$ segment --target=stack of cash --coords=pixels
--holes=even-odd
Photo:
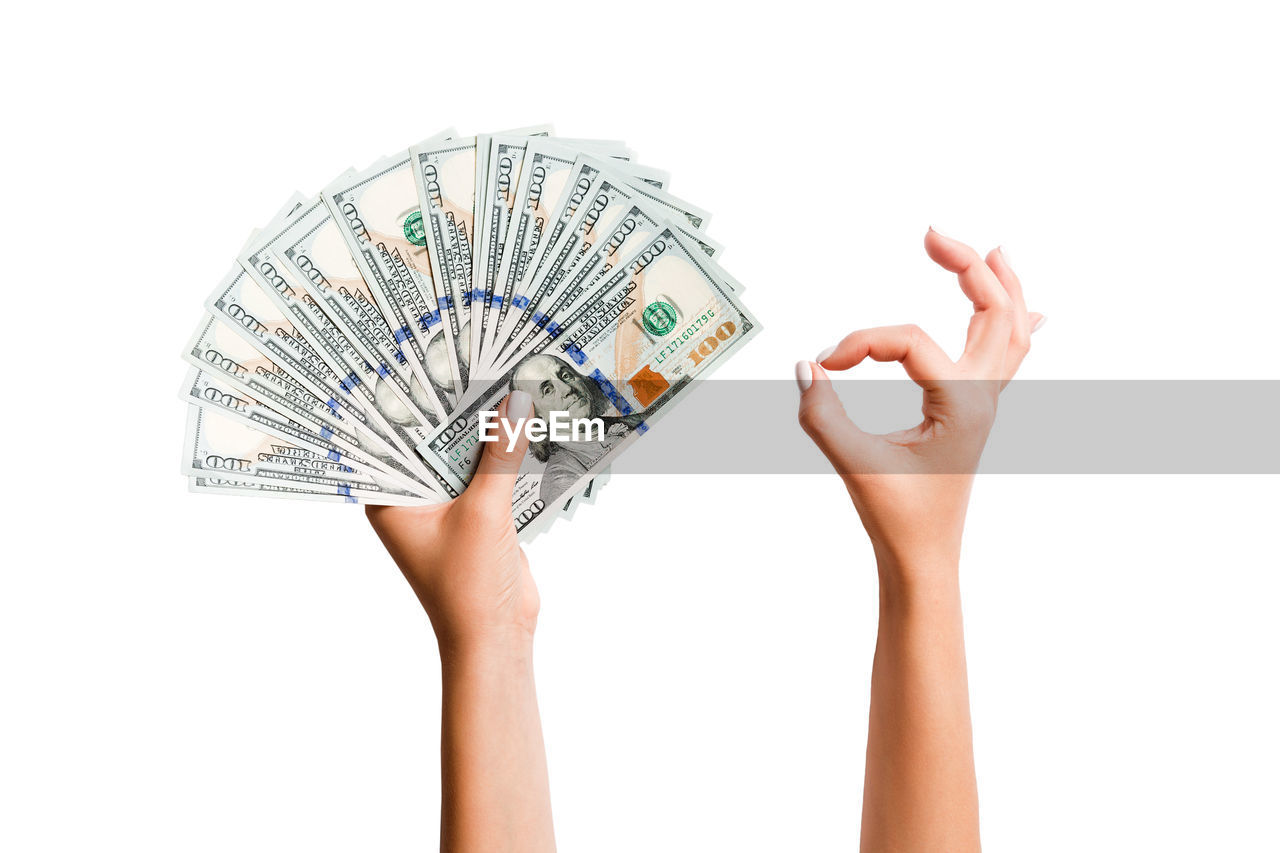
[[[463,138],[448,130],[361,170],[345,172],[314,197],[295,196],[245,244],[233,267],[213,291],[183,357],[192,366],[180,393],[190,406],[182,466],[192,491],[390,505],[423,505],[447,501],[466,489],[502,398],[517,387],[532,394],[535,419],[570,413],[596,427],[559,442],[535,434],[512,496],[512,516],[525,539],[599,491],[613,459],[647,431],[695,379],[716,368],[761,328],[741,303],[742,286],[718,266],[722,248],[704,232],[710,214],[670,194],[668,173],[635,162],[633,153],[619,141],[557,138],[544,126]]]

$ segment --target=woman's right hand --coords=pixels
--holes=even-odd
[[[884,327],[855,331],[811,362],[801,361],[795,368],[801,392],[799,422],[843,479],[874,546],[882,571],[888,567],[907,577],[955,570],[972,479],[995,417],[999,393],[1012,377],[1029,349],[1030,335],[1044,323],[1043,315],[1027,312],[1019,280],[998,248],[983,260],[972,248],[930,229],[925,238],[925,250],[936,263],[957,275],[961,288],[975,306],[963,356],[955,363],[916,325]],[[823,368],[845,371],[869,357],[880,362],[901,361],[909,377],[923,389],[923,420],[914,428],[884,435],[867,434],[857,427],[846,414]]]

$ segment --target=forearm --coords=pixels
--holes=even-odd
[[[873,667],[862,829],[862,850],[962,851],[979,849],[977,796],[958,577],[954,563],[912,573],[882,562],[879,629]]]
[[[480,644],[451,644],[441,648],[443,684],[441,849],[445,851],[546,851],[555,850],[546,760],[533,675],[531,634],[518,637]]]

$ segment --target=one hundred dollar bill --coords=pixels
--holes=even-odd
[[[326,312],[370,363],[415,420],[435,426],[446,413],[438,396],[427,390],[430,385],[423,366],[403,339],[398,339],[393,328],[382,314],[373,291],[357,267],[338,226],[326,205],[296,216],[275,245],[274,253],[308,293],[325,306]],[[384,391],[379,383],[374,392]],[[388,399],[386,407],[394,407]]]
[[[322,353],[324,346],[335,348],[341,344],[326,339],[316,325],[325,322],[322,311],[312,318],[308,309],[295,300],[290,305],[277,287],[288,287],[273,259],[259,259],[250,248],[247,258],[255,265],[255,269],[241,268],[227,275],[206,301],[207,309],[273,362],[294,381],[325,402],[329,409],[358,432],[368,435],[370,444],[379,446],[408,466],[419,479],[428,479],[431,473],[412,456],[413,431],[393,427],[376,408],[372,389],[362,382],[352,381],[347,370],[340,374],[326,359],[341,360],[340,352]],[[263,285],[266,279],[259,269],[265,267],[281,281]],[[311,329],[315,336],[314,341],[305,329]]]
[[[388,446],[344,416],[337,403],[317,396],[268,356],[248,342],[236,329],[214,316],[205,315],[183,352],[183,358],[203,374],[206,382],[215,381],[226,388],[213,388],[203,397],[204,390],[188,383],[183,386],[183,398],[193,403],[222,405],[242,414],[244,399],[260,407],[263,423],[273,427],[284,420],[295,423],[279,437],[310,440],[317,449],[351,458],[354,465],[379,472],[383,480],[427,496],[438,489],[423,482],[423,478]]]
[[[389,372],[375,366],[376,355],[368,350],[358,335],[350,332],[340,316],[331,316],[324,301],[319,300],[304,287],[305,280],[296,268],[283,263],[274,251],[287,245],[293,233],[288,225],[277,233],[263,232],[239,257],[240,264],[258,285],[259,290],[250,292],[264,294],[291,324],[302,352],[322,360],[331,372],[325,377],[330,388],[335,380],[339,389],[356,400],[363,410],[376,421],[376,432],[393,440],[396,447],[408,456],[433,425],[414,410],[413,401],[390,377]],[[317,198],[291,222],[301,222],[328,209]],[[281,328],[277,317],[258,317],[257,322],[269,333],[273,327]]]
[[[692,225],[671,222],[669,214],[681,215],[652,201],[648,185],[628,179],[614,170],[600,170],[590,197],[582,206],[581,215],[571,222],[551,263],[543,267],[540,276],[522,302],[524,309],[511,325],[501,351],[493,357],[492,363],[499,371],[540,333],[564,315],[566,307],[579,298],[637,244],[644,241],[667,223],[685,230],[710,257],[716,251],[700,231],[692,231]]]
[[[523,310],[528,303],[522,299],[532,281],[536,278],[551,247],[557,244],[564,230],[575,215],[580,205],[591,197],[601,173],[596,158],[580,153],[573,164],[567,187],[559,202],[553,209],[548,233],[542,241],[531,263],[531,270],[525,277],[524,287],[513,297],[513,309]],[[615,160],[610,163],[613,170],[631,179],[644,182],[659,190],[664,189],[671,177],[664,171],[636,163]],[[512,319],[514,315],[508,314],[508,321]],[[499,331],[499,340],[503,339]]]
[[[481,367],[486,366],[483,361],[492,348],[495,331],[502,326],[513,293],[518,291],[529,262],[545,236],[549,210],[554,208],[563,194],[576,153],[571,149],[565,149],[552,139],[538,139],[530,142],[525,153],[524,163],[514,197],[508,237],[504,242],[503,256],[498,265],[490,312],[496,311],[496,318],[487,323],[481,347]]]
[[[489,141],[489,153],[484,184],[484,195],[477,198],[476,215],[478,219],[478,242],[475,249],[475,276],[473,282],[472,335],[479,335],[476,351],[480,359],[483,341],[488,337],[487,327],[491,318],[498,271],[505,244],[509,220],[515,201],[525,154],[530,138],[525,136],[493,136]]]
[[[498,208],[491,203],[496,192],[505,203],[510,195],[512,200],[518,173],[517,164],[504,160],[498,161],[498,168],[492,170],[492,143],[495,138],[528,138],[549,136],[553,132],[550,124],[544,124],[494,133],[478,134],[476,138],[476,157],[472,259],[471,326],[477,333],[471,340],[471,362],[479,365],[479,353],[486,307],[486,279],[489,271],[488,261],[492,248],[491,242],[498,236],[493,229],[499,225]],[[501,186],[493,186],[496,180]],[[505,228],[505,219],[500,226]]]
[[[263,497],[322,502],[404,506],[418,506],[431,505],[435,501],[419,498],[394,496],[383,494],[375,498],[363,498],[352,495],[329,493],[308,488],[211,474],[188,477],[188,491],[198,494]]]
[[[565,191],[549,217],[550,223],[547,235],[543,237],[511,299],[511,307],[501,326],[496,332],[486,360],[487,364],[497,360],[498,354],[505,350],[530,305],[537,303],[551,282],[544,283],[540,273],[554,246],[562,255],[569,253],[573,247],[563,249],[562,236],[569,225],[578,221],[576,216],[582,203],[593,198],[595,189],[603,173],[596,158],[580,153],[572,166]],[[661,189],[669,179],[669,175],[663,171],[628,162],[613,161],[612,166],[626,175]]]
[[[516,332],[506,351],[497,360],[499,369],[520,358],[521,353],[533,347],[540,338],[555,333],[557,325],[556,318],[567,316],[616,265],[619,258],[625,257],[633,247],[650,239],[668,224],[662,215],[655,212],[645,203],[631,203],[616,221],[610,231],[592,246],[592,250],[579,259],[557,287],[546,296],[547,305],[531,310],[529,322]],[[607,192],[611,187],[607,182],[601,189]]]
[[[344,462],[334,461],[316,451],[268,434],[211,406],[189,405],[182,471],[187,476],[231,478],[244,482],[274,484],[342,496],[373,498],[388,494],[404,497],[416,497],[405,491],[388,492],[379,486],[375,477]]]
[[[457,328],[451,331],[457,347],[459,363],[466,365],[468,374],[474,362],[474,345],[471,338],[472,255],[474,244],[476,149],[476,136],[411,146],[412,170],[425,230],[426,246],[437,290],[445,293],[446,301],[452,306]]]
[[[465,386],[465,364],[461,363],[455,341],[460,329],[456,310],[443,287],[437,288],[433,278],[427,247],[427,231],[418,201],[412,158],[407,150],[355,174],[342,176],[321,193],[342,233],[357,267],[370,285],[383,316],[394,322],[397,339],[409,343],[415,357],[422,363],[431,386],[446,410],[451,409]]]
[[[516,484],[511,511],[518,531],[535,529],[549,509],[558,508],[654,423],[695,377],[705,375],[759,331],[758,323],[736,300],[711,261],[693,241],[669,225],[636,249],[564,322],[555,335],[546,337],[487,389],[470,394],[462,407],[418,450],[454,488],[462,489],[474,472],[483,445],[479,436],[480,412],[495,411],[504,396],[517,387],[532,393],[535,416],[548,421],[555,411],[577,418],[600,418],[605,437],[590,441],[540,442],[531,447]]]
[[[610,141],[553,138],[531,140],[525,150],[503,240],[491,297],[487,301],[480,361],[482,367],[488,364],[496,333],[508,315],[514,294],[523,287],[524,276],[533,269],[530,265],[540,247],[552,211],[557,207],[566,188],[575,159],[582,148],[588,148],[600,156],[610,156],[623,161],[630,153],[622,142]]]
[[[373,457],[349,451],[341,438],[304,421],[295,421],[255,397],[249,388],[193,366],[180,390],[179,398],[197,407],[209,409],[274,438],[312,451],[335,463],[369,475],[376,485],[379,493],[408,495],[438,502],[456,491],[450,488],[429,489],[382,469]]]

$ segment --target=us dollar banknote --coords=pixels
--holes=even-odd
[[[583,147],[621,160],[630,155],[624,143],[607,140],[532,139],[526,146],[503,240],[491,297],[486,306],[488,311],[481,347],[482,368],[485,363],[484,353],[492,350],[496,331],[503,323],[511,306],[513,296],[520,288],[541,243],[549,218],[549,212],[557,207],[566,187],[577,154]]]
[[[372,365],[383,381],[376,390],[386,383],[416,421],[434,426],[443,418],[445,411],[438,396],[428,390],[430,384],[422,365],[403,338],[399,338],[380,310],[374,293],[352,259],[340,230],[327,206],[321,206],[295,217],[274,247],[274,253],[306,291],[323,306],[333,321]]]
[[[473,334],[478,334],[477,354],[488,336],[487,329],[490,320],[498,270],[505,244],[508,223],[518,187],[525,154],[530,138],[521,136],[494,136],[489,141],[489,156],[484,184],[484,195],[477,198],[476,215],[478,219],[478,241],[475,248],[475,274],[473,286],[479,298],[478,302],[473,301]]]
[[[377,460],[349,450],[342,438],[311,423],[293,420],[255,396],[251,388],[197,367],[191,367],[178,395],[193,406],[214,411],[245,426],[263,433],[279,441],[286,442],[322,455],[325,459],[371,477],[379,493],[411,496],[437,502],[454,492],[451,487],[430,489],[382,468]],[[239,475],[236,479],[251,479]]]
[[[513,221],[498,269],[493,298],[497,312],[496,320],[487,324],[480,352],[487,353],[492,349],[495,332],[506,317],[512,296],[520,287],[528,266],[546,231],[549,210],[555,208],[564,192],[575,155],[572,149],[567,149],[542,138],[531,142],[526,150],[525,163],[513,201]]]
[[[594,169],[601,179],[608,177],[614,184],[629,186],[634,197],[641,197],[653,203],[657,208],[665,211],[673,225],[688,236],[692,237],[709,257],[715,256],[723,248],[705,233],[706,226],[710,219],[710,213],[677,197],[648,181],[634,179],[615,163],[588,154],[582,157],[583,164]],[[573,255],[566,259],[557,252],[553,257],[563,263],[571,263]],[[580,219],[570,225],[568,230],[581,223]]]
[[[431,505],[433,501],[419,498],[393,496],[382,494],[375,499],[361,498],[353,495],[337,494],[304,487],[285,485],[279,483],[208,474],[188,476],[188,490],[193,493],[200,494],[278,498],[305,501],[404,506],[418,506]]]
[[[483,445],[479,435],[480,412],[493,410],[514,387],[530,391],[535,416],[548,420],[554,411],[576,418],[598,418],[608,426],[601,440],[533,444],[518,477],[511,510],[518,532],[534,528],[547,510],[557,508],[651,426],[695,377],[705,375],[759,331],[758,323],[736,300],[704,253],[676,228],[668,226],[633,252],[564,322],[556,334],[546,337],[481,394],[476,394],[418,450],[453,487],[461,489],[471,479]]]
[[[424,225],[428,254],[438,291],[444,291],[448,305],[452,306],[457,328],[451,332],[457,345],[459,363],[467,366],[468,376],[476,354],[471,337],[472,256],[474,241],[476,152],[476,136],[418,145],[410,148],[413,165],[413,174]]]
[[[480,454],[479,413],[493,409],[515,386],[532,393],[536,418],[556,413],[595,418],[600,432],[564,440],[535,439],[512,494],[512,516],[524,541],[592,501],[608,478],[611,462],[691,389],[691,380],[715,369],[760,329],[741,303],[742,286],[719,266],[722,247],[704,233],[708,212],[669,193],[670,175],[635,162],[635,153],[620,141],[555,137],[547,125],[462,137],[448,130],[360,170],[348,169],[311,198],[297,194],[241,248],[235,267],[206,299],[203,315],[182,356],[192,367],[180,395],[189,405],[181,468],[195,493],[419,506],[455,498],[468,483]]]
[[[472,258],[472,291],[470,295],[472,328],[478,332],[472,339],[472,362],[479,364],[479,351],[485,313],[487,309],[485,288],[488,269],[488,248],[497,237],[493,229],[497,226],[498,210],[491,204],[495,191],[506,202],[508,195],[514,194],[514,185],[519,173],[517,165],[509,160],[498,159],[496,169],[492,154],[494,138],[511,139],[545,137],[552,133],[552,127],[548,124],[477,135]],[[494,181],[503,185],[495,188]]]
[[[500,368],[565,311],[566,305],[578,297],[638,242],[643,241],[670,220],[668,214],[684,215],[653,202],[645,184],[637,184],[612,170],[601,170],[590,199],[567,229],[554,259],[539,272],[541,276],[523,301],[525,308],[511,326],[500,352],[493,357],[493,363]],[[692,238],[710,256],[716,252],[713,246],[709,250],[701,232],[681,231]],[[673,227],[692,229],[690,225],[681,226],[672,222]]]
[[[487,366],[497,359],[497,354],[505,350],[530,305],[538,302],[551,282],[544,283],[541,271],[554,246],[563,254],[570,253],[576,244],[564,249],[561,239],[570,223],[577,222],[576,215],[583,202],[592,198],[603,173],[598,160],[579,153],[575,160],[558,204],[548,207],[551,211],[548,233],[541,240],[511,296],[510,309],[495,335],[485,362]],[[662,171],[634,163],[613,161],[612,167],[628,176],[661,189],[669,179],[669,175]]]
[[[558,203],[552,210],[548,232],[535,253],[523,285],[513,297],[513,310],[522,311],[527,305],[526,293],[531,283],[536,279],[550,248],[557,245],[563,232],[575,215],[581,203],[591,197],[601,173],[595,158],[579,153],[572,166],[572,171],[567,181],[567,186]],[[641,181],[661,191],[669,181],[671,176],[664,171],[633,162],[615,161],[611,163],[612,169],[630,179]],[[498,341],[504,340],[501,330],[498,335]],[[508,314],[508,321],[515,315]]]
[[[588,297],[598,282],[612,270],[620,257],[625,257],[630,248],[649,239],[666,225],[666,220],[654,211],[645,209],[647,205],[633,203],[615,222],[609,235],[596,243],[590,252],[579,258],[557,287],[547,294],[547,306],[532,310],[528,324],[517,331],[507,350],[498,359],[499,366],[504,366],[534,345],[541,337],[554,333],[557,329],[556,317],[568,316],[578,302]]]
[[[394,318],[397,338],[409,342],[415,358],[422,363],[432,388],[445,410],[451,409],[465,386],[465,371],[456,346],[456,334],[461,334],[456,310],[443,287],[438,289],[432,275],[423,216],[419,206],[412,159],[407,150],[402,154],[380,160],[366,170],[339,178],[321,193],[340,229],[357,266],[371,286],[384,317]]]
[[[428,496],[436,490],[424,483],[423,478],[406,465],[406,459],[347,418],[336,404],[316,395],[289,372],[243,338],[236,329],[212,315],[205,315],[183,352],[184,359],[200,371],[205,382],[216,381],[226,389],[214,389],[205,397],[202,388],[184,384],[184,399],[197,404],[229,404],[233,412],[242,413],[241,400],[250,400],[256,407],[250,413],[261,422],[258,428],[277,427],[281,421],[290,421],[298,426],[284,431],[280,437],[305,439],[324,451],[351,458],[354,465],[379,472],[385,482]],[[220,396],[220,390],[226,390],[231,396]]]
[[[375,500],[386,492],[371,475],[299,444],[270,435],[210,406],[190,405],[188,414],[182,473],[194,477],[231,478],[248,483],[274,484],[339,496],[362,497]],[[413,497],[409,492],[395,492],[400,497]]]
[[[278,233],[263,232],[238,258],[241,265],[282,316],[287,318],[296,334],[298,349],[313,358],[318,357],[331,371],[323,376],[330,391],[335,382],[341,391],[354,398],[371,420],[373,428],[404,454],[411,456],[411,449],[424,438],[430,427],[413,409],[413,402],[390,377],[388,372],[375,367],[376,356],[367,350],[356,334],[348,334],[347,327],[325,310],[324,304],[305,288],[297,270],[283,263],[274,252],[288,243],[290,231],[287,227]],[[255,318],[256,327],[281,328],[279,316]],[[325,210],[323,203],[317,200],[311,203],[311,213]],[[308,212],[294,218],[299,221],[306,219]]]
[[[312,318],[297,299],[290,305],[279,289],[288,287],[277,265],[270,260],[259,258],[251,247],[246,258],[255,265],[229,274],[206,301],[206,307],[243,337],[250,345],[271,359],[295,381],[313,394],[357,430],[370,436],[370,441],[394,455],[406,458],[418,477],[425,479],[430,476],[424,465],[420,470],[411,455],[413,436],[409,431],[393,428],[376,408],[372,388],[361,382],[353,382],[344,371],[341,375],[326,359],[326,355],[336,362],[341,360],[340,352],[321,354],[325,346],[336,347],[337,343],[325,339],[323,332],[314,329],[315,325],[326,321]],[[260,269],[267,269],[273,279],[267,283]],[[307,333],[308,327],[314,330],[315,340]]]

